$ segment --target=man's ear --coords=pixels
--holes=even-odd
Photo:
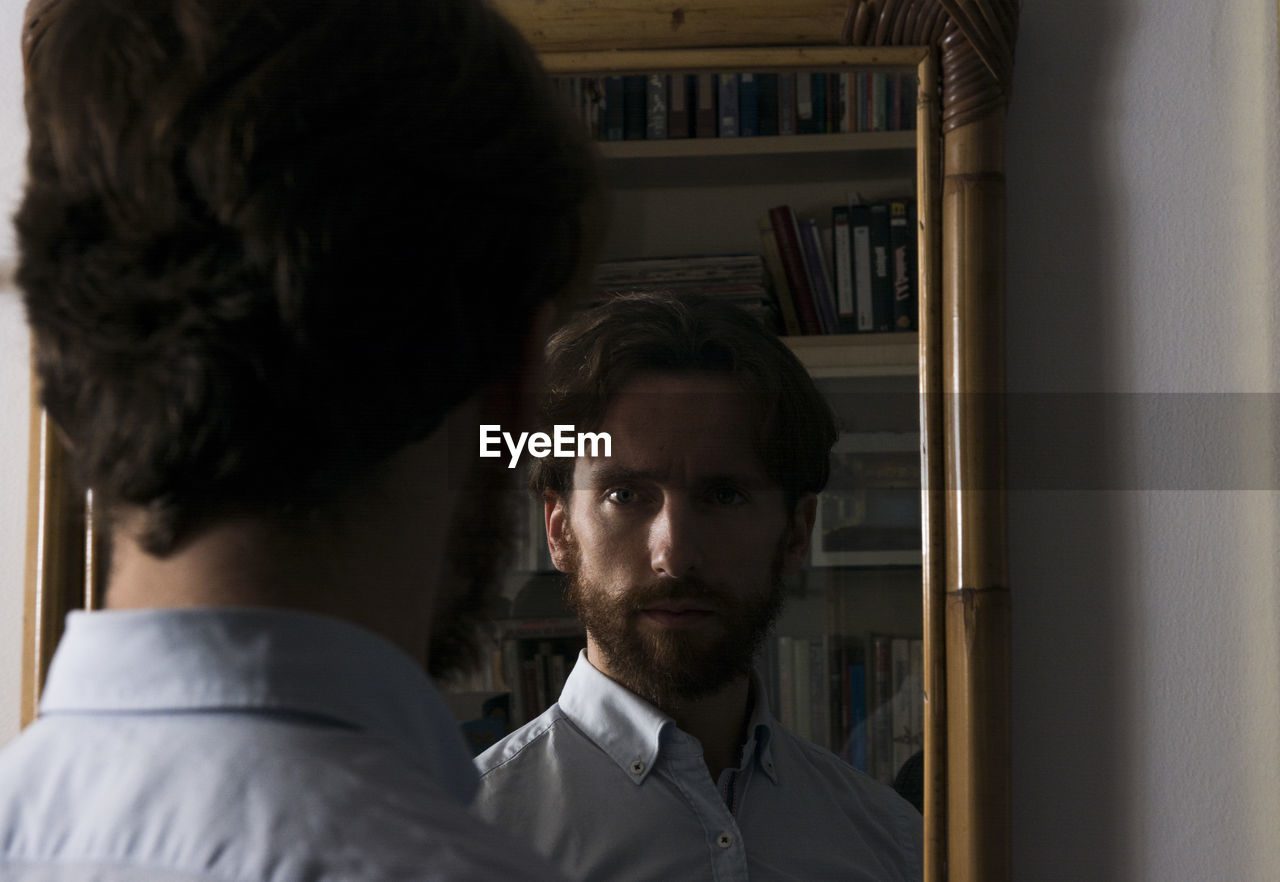
[[[792,513],[792,520],[787,532],[783,548],[783,574],[790,574],[801,568],[806,560],[812,531],[816,518],[817,498],[816,494],[810,493],[802,496],[797,501]]]
[[[555,492],[547,489],[544,493],[544,521],[549,552],[553,563],[560,572],[571,573],[571,563],[569,547],[572,538],[568,521],[567,500]]]

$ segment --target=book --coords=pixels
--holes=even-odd
[[[810,637],[808,641],[809,661],[809,680],[807,686],[810,693],[810,739],[816,743],[830,748],[831,710],[827,644],[825,636]]]
[[[813,335],[822,334],[822,326],[814,303],[811,284],[809,280],[799,236],[799,228],[794,211],[788,204],[769,209],[769,214],[792,299],[803,335]]]
[[[890,204],[890,241],[893,296],[892,325],[894,329],[908,331],[914,329],[917,323],[916,292],[916,261],[913,211],[914,205],[902,200],[892,200]]]
[[[851,266],[854,288],[856,319],[856,331],[869,332],[875,330],[873,305],[872,256],[870,240],[870,230],[871,218],[869,205],[854,205],[850,207]]]
[[[791,638],[781,635],[776,638],[778,665],[777,679],[779,692],[778,709],[778,721],[787,728],[795,732],[795,701],[793,668],[794,664],[794,652]]]
[[[893,762],[893,731],[892,708],[893,687],[892,672],[892,638],[886,635],[873,635],[871,640],[870,675],[870,694],[868,698],[868,773],[883,783],[891,785],[894,773]]]
[[[811,83],[810,89],[812,106],[812,113],[809,134],[819,134],[828,132],[828,110],[827,75],[822,72],[816,72],[808,75]]]
[[[802,332],[778,248],[776,237],[767,214],[758,219],[763,255],[772,283],[774,296],[778,305],[785,335],[800,336]]]
[[[700,138],[717,136],[717,90],[714,74],[697,74],[695,82],[696,103],[694,103],[693,136]]]
[[[601,136],[604,141],[619,141],[624,140],[625,125],[624,106],[623,77],[615,75],[604,77],[604,92],[602,104],[603,119]]]
[[[910,641],[905,637],[894,637],[891,642],[891,659],[893,686],[892,709],[893,728],[892,769],[894,777],[914,752],[914,740],[912,732],[913,718],[911,705],[912,691],[910,684]]]
[[[850,211],[846,205],[832,207],[832,259],[838,326],[840,333],[857,331],[857,316],[855,307],[852,256],[853,248],[850,227]]]
[[[740,115],[739,100],[739,75],[732,73],[715,74],[718,107],[717,114],[717,136],[723,138],[739,136]]]
[[[842,72],[836,75],[837,81],[837,90],[836,105],[838,109],[837,114],[837,126],[835,130],[842,133],[852,132],[850,115],[851,79],[849,72]]]
[[[758,85],[755,74],[749,73],[743,73],[738,76],[738,135],[742,137],[754,137],[759,134],[758,109]]]
[[[793,731],[799,736],[813,741],[810,641],[806,638],[796,637],[791,640],[793,655],[792,669],[794,704],[794,720]]]
[[[796,134],[812,134],[816,132],[814,113],[813,82],[811,76],[807,73],[795,73],[796,109],[796,121],[795,130]]]
[[[873,329],[878,332],[891,331],[893,326],[893,287],[890,256],[890,211],[888,202],[877,202],[870,205],[870,237]]]
[[[646,120],[645,139],[650,140],[665,140],[668,136],[668,99],[670,77],[662,74],[651,74],[646,79]]]
[[[622,76],[623,126],[623,140],[644,140],[647,126],[647,77],[642,74]]]
[[[756,100],[757,134],[761,136],[775,136],[779,134],[779,74],[773,74],[766,73],[756,75]]]
[[[823,333],[833,334],[838,332],[838,323],[825,249],[823,248],[822,235],[814,219],[810,218],[800,222],[800,238],[811,286],[812,294]]]
[[[693,75],[676,73],[670,76],[669,81],[667,138],[681,139],[690,137],[691,121],[690,108],[696,101],[696,79]]]
[[[797,131],[797,93],[796,89],[797,77],[795,73],[779,73],[778,78],[778,135],[795,135]]]

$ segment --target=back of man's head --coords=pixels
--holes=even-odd
[[[618,297],[578,316],[555,334],[548,345],[548,382],[542,417],[549,431],[553,425],[574,425],[578,431],[597,431],[616,396],[641,376],[656,374],[720,373],[732,377],[755,405],[757,420],[756,446],[767,474],[784,490],[789,512],[801,495],[820,492],[829,478],[829,452],[837,437],[833,412],[801,362],[775,334],[737,306],[711,297],[656,292]],[[572,488],[573,460],[548,457],[534,461],[531,483],[534,492],[563,494]]]
[[[35,340],[43,403],[69,440],[82,478],[109,503],[140,507],[149,514],[141,539],[152,553],[166,554],[198,518],[223,509],[308,505],[435,428],[453,407],[516,368],[534,311],[569,285],[583,258],[584,209],[595,191],[594,174],[583,137],[562,115],[530,49],[512,28],[478,0],[132,0],[110,3],[38,0],[40,19],[28,35],[26,101],[31,135],[27,191],[16,219],[20,251],[18,275]]]

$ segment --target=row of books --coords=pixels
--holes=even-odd
[[[915,202],[903,199],[832,207],[829,233],[812,217],[800,218],[790,205],[775,206],[759,222],[762,247],[780,308],[785,334],[799,335],[916,330],[918,326],[918,222]]]
[[[522,621],[505,635],[500,644],[498,667],[501,676],[496,685],[510,694],[508,732],[535,718],[558,699],[567,677],[577,660],[579,651],[585,648],[585,635],[577,620]]]
[[[905,763],[923,747],[923,641],[916,637],[874,634],[863,640],[853,637],[830,635],[811,637],[779,635],[770,642],[764,662],[766,677],[772,679],[777,694],[776,716],[783,725],[799,735],[828,748],[856,767],[889,785]]]
[[[663,73],[553,78],[554,86],[594,139],[606,141],[904,131],[914,129],[917,88],[916,74],[908,72],[862,71],[821,71],[778,73]]]

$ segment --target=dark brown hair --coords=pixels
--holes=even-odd
[[[574,425],[578,431],[598,431],[612,401],[628,384],[648,373],[722,372],[735,378],[758,409],[757,446],[767,474],[783,489],[789,511],[803,494],[821,492],[829,476],[829,451],[838,436],[831,408],[799,360],[778,337],[738,307],[712,298],[654,292],[620,297],[588,311],[557,332],[548,345],[548,387],[543,410],[544,432],[556,425]],[[535,459],[530,484],[535,493],[564,493],[572,488],[573,459]]]
[[[83,2],[44,3],[28,41],[26,102],[30,136],[28,188],[16,219],[20,253],[18,276],[35,341],[42,402],[69,440],[82,479],[107,501],[146,507],[150,516],[143,544],[155,554],[169,550],[194,519],[220,508],[303,505],[317,501],[401,447],[428,434],[454,406],[516,367],[533,311],[569,285],[584,257],[584,211],[597,189],[588,145],[561,111],[534,54],[514,29],[479,0],[124,0]]]

